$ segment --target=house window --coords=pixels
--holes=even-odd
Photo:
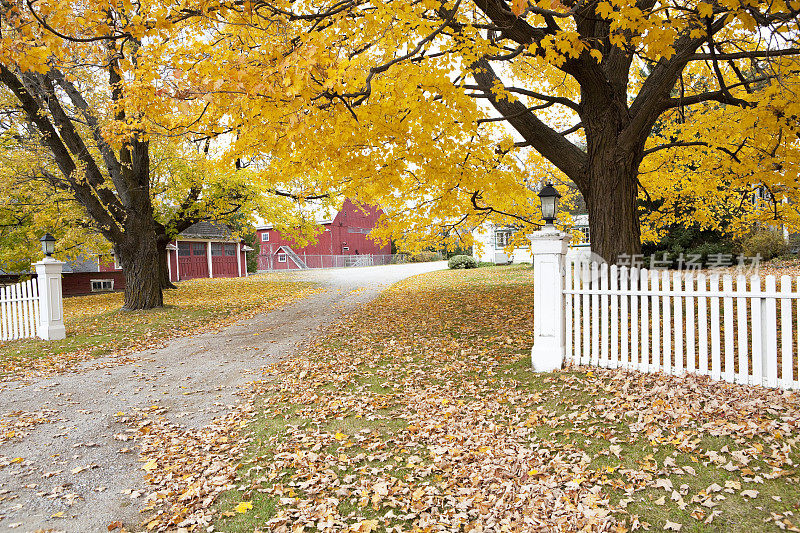
[[[206,256],[206,243],[200,242],[191,242],[192,248],[192,255],[197,256]]]
[[[191,243],[187,242],[178,242],[178,256],[182,257],[186,257],[191,255]]]
[[[579,242],[583,244],[590,243],[590,230],[588,226],[581,227],[577,227],[578,232]]]
[[[495,232],[495,249],[501,249],[507,246],[511,241],[513,233],[511,230],[499,230]]]
[[[103,279],[101,280],[91,280],[91,292],[99,292],[114,291],[114,279]]]
[[[223,244],[221,243],[212,243],[211,246],[211,255],[216,257],[217,256],[222,256],[224,252]]]
[[[262,242],[268,242],[269,240],[269,234],[268,232],[264,232],[261,234],[261,238]]]
[[[234,244],[225,244],[225,255],[228,256],[235,256],[236,254],[236,245]]]
[[[287,259],[287,255],[283,253],[279,253],[281,254],[278,254],[278,262],[281,263],[286,263]]]

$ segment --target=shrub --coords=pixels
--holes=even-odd
[[[709,260],[709,255],[722,254],[729,254],[733,255],[736,251],[735,243],[727,236],[715,230],[703,230],[697,225],[686,227],[678,225],[670,225],[660,241],[653,243],[644,243],[641,248],[646,261],[651,256],[656,256],[657,260],[661,261],[665,252],[673,267],[679,266],[680,257],[682,253],[685,258],[695,255],[700,255],[704,263]]]
[[[429,251],[423,251],[416,254],[411,257],[411,262],[414,263],[426,262],[437,261],[442,260],[442,256],[439,252]]]
[[[763,260],[768,260],[786,254],[789,248],[782,234],[778,232],[766,230],[756,232],[744,240],[742,244],[742,249],[743,255],[750,257],[754,257],[759,254]]]
[[[450,269],[469,268],[476,268],[478,265],[477,261],[471,256],[463,255],[456,255],[448,260],[448,266]]]

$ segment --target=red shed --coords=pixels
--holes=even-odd
[[[241,240],[232,237],[232,233],[229,227],[224,224],[217,224],[209,222],[198,222],[179,234],[175,241],[168,246],[168,266],[170,273],[170,278],[173,282],[182,280],[209,277],[246,277],[246,252],[243,248]]]
[[[289,238],[284,236],[269,224],[256,227],[256,242],[259,247],[258,264],[258,271],[288,269],[323,268],[388,264],[391,260],[391,244],[379,245],[368,236],[375,227],[382,212],[379,208],[371,206],[361,207],[346,199],[341,209],[333,220],[322,220],[317,222],[325,229],[318,237],[317,243],[299,247]]]

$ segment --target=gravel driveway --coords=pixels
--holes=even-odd
[[[262,368],[286,356],[361,305],[376,297],[384,288],[413,275],[446,268],[445,262],[297,272],[289,275],[293,278],[318,283],[326,290],[289,305],[237,323],[217,331],[172,340],[163,348],[133,353],[132,362],[113,365],[113,356],[86,363],[75,371],[27,383],[9,382],[0,387],[0,414],[30,421],[26,437],[0,444],[0,531],[60,531],[81,533],[107,531],[107,525],[120,519],[129,528],[140,521],[139,508],[147,491],[135,446],[123,439],[126,426],[116,421],[115,415],[154,404],[168,408],[167,418],[189,427],[202,427],[236,406],[238,389],[259,377]]]

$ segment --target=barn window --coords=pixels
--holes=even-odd
[[[206,244],[202,242],[193,242],[192,245],[192,255],[197,256],[206,256]]]
[[[261,234],[261,238],[262,242],[268,242],[269,240],[269,233],[267,232],[265,232]]]
[[[95,292],[114,291],[114,279],[103,279],[101,280],[91,280],[91,291]]]
[[[179,242],[178,245],[178,255],[182,257],[190,256],[191,254],[191,243],[187,242]]]
[[[211,246],[211,255],[214,256],[222,256],[224,252],[223,245],[222,243],[212,243]]]
[[[347,246],[343,246],[342,249],[344,251],[349,251],[349,247]]]
[[[281,263],[285,263],[287,260],[287,255],[283,253],[279,254],[278,255],[278,262]]]
[[[236,245],[234,244],[225,244],[225,255],[228,256],[235,256],[236,254]]]

